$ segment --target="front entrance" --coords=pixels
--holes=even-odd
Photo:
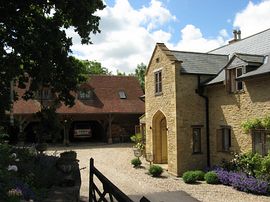
[[[166,118],[162,112],[158,111],[155,115],[153,119],[153,151],[154,163],[159,163],[164,164],[168,163],[168,146],[167,141],[168,143],[167,136],[167,123]]]

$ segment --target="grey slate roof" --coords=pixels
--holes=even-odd
[[[248,37],[236,42],[223,46],[213,50],[209,51],[209,53],[222,54],[232,54],[236,52],[242,53],[253,54],[264,54],[268,52],[269,52],[270,48],[270,28],[268,29]]]
[[[178,61],[182,61],[181,71],[182,73],[197,74],[206,74],[213,75],[217,74],[220,70],[222,68],[227,64],[228,60],[228,56],[226,55],[215,54],[203,53],[190,52],[176,51],[171,51]]]
[[[248,63],[252,63],[252,64],[256,63],[262,65],[257,69],[255,70],[242,75],[239,79],[247,78],[248,77],[266,73],[270,72],[270,62],[267,61],[267,63],[263,64],[265,59],[265,56],[263,55],[253,55],[249,54],[235,53],[228,63],[218,74],[213,80],[209,81],[206,85],[209,85],[222,82],[225,80],[225,68],[231,64],[231,63],[236,57]]]
[[[226,54],[231,55],[237,53],[238,53],[239,58],[248,63],[252,61],[256,63],[263,63],[263,57],[261,56],[255,56],[258,55],[269,55],[270,47],[270,28],[268,29],[248,37],[236,42],[226,45],[210,51],[207,53],[222,54]],[[247,73],[241,76],[243,77],[240,78],[244,78],[261,74],[268,73],[270,64],[269,65],[269,61],[267,64],[264,64],[256,70]],[[214,79],[207,83],[207,85],[208,85],[221,82],[225,80],[225,71],[223,70],[219,72],[219,74]],[[248,54],[252,54],[252,56],[246,55]]]
[[[235,53],[235,56],[236,54],[238,58],[248,63],[261,63],[261,65],[264,61],[264,55],[257,55],[249,54]]]
[[[255,76],[263,74],[270,73],[270,64],[269,57],[267,57],[267,61],[261,66],[257,69],[255,70],[242,75],[242,76],[239,77],[239,79],[242,79],[247,78],[253,76]]]
[[[204,85],[210,85],[222,82],[225,80],[225,69],[223,68],[216,77]]]

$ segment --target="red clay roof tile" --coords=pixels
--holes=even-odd
[[[61,104],[57,110],[58,113],[63,114],[83,114],[116,113],[129,113],[142,114],[145,110],[144,106],[144,102],[140,100],[140,96],[142,96],[143,92],[136,77],[130,76],[91,76],[87,82],[88,85],[93,89],[94,93],[94,100],[81,100],[76,98],[75,105],[71,108],[62,104]],[[40,108],[40,103],[36,100],[30,100],[26,101],[19,99],[14,105],[14,114],[29,114],[37,112]],[[126,99],[120,99],[119,93],[122,89],[125,92],[127,97]],[[22,94],[21,90],[19,90],[19,94]]]

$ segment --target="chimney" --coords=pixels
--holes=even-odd
[[[234,38],[228,42],[230,43],[229,44],[236,42],[240,40],[241,40],[241,31],[240,30],[236,31],[238,30],[233,30],[233,31]]]
[[[237,34],[238,36],[238,40],[241,40],[241,30],[238,30]]]
[[[237,34],[238,34],[237,30],[233,30],[234,37],[233,41],[234,39],[236,42],[237,38]]]

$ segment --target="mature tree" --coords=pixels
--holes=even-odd
[[[126,73],[125,72],[121,72],[121,71],[117,69],[116,75],[119,76],[126,76]]]
[[[111,71],[110,73],[109,71],[106,67],[102,67],[101,63],[96,61],[80,60],[79,61],[83,67],[84,69],[84,74],[91,75],[111,75]]]
[[[145,87],[145,77],[146,65],[143,63],[139,64],[138,64],[136,69],[135,70],[135,75],[138,79],[141,86],[144,91]]]
[[[29,81],[30,85],[24,96],[26,99],[33,98],[34,92],[38,90],[41,86],[50,85],[53,92],[57,93],[58,99],[71,106],[74,102],[74,98],[70,93],[71,90],[75,90],[78,83],[84,80],[81,73],[83,67],[77,63],[75,58],[70,56],[71,51],[72,39],[66,36],[65,29],[72,28],[80,35],[82,44],[87,44],[91,43],[90,32],[95,34],[101,31],[98,28],[100,19],[95,12],[104,8],[103,0],[42,0],[10,0],[6,1],[1,1],[0,6],[0,100],[0,113],[9,108],[10,81],[14,79],[20,88],[25,88],[25,83]]]

